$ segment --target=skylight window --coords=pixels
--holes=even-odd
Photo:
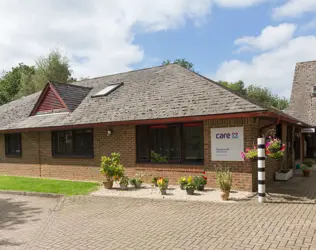
[[[122,83],[119,83],[115,84],[111,84],[107,86],[103,89],[91,97],[99,97],[108,95],[112,92],[124,84]]]

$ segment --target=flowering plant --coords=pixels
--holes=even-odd
[[[281,140],[276,138],[273,139],[270,135],[268,142],[267,140],[266,145],[266,154],[269,158],[273,158],[274,159],[279,160],[283,157],[285,148],[285,144],[282,144]]]
[[[241,157],[244,159],[249,160],[247,159],[253,160],[257,158],[258,156],[258,151],[256,146],[253,146],[253,148],[247,148],[246,147],[245,152],[241,152]]]
[[[168,178],[166,178],[162,177],[158,179],[157,182],[159,188],[162,189],[167,189],[169,181]]]
[[[186,189],[192,189],[190,188],[195,189],[196,187],[193,180],[192,176],[189,176],[187,180]]]

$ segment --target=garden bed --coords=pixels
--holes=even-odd
[[[100,184],[95,182],[87,182],[71,181],[50,179],[34,178],[28,177],[6,176],[0,176],[0,190],[7,190],[18,191],[33,192],[50,193],[68,195],[81,195],[88,194],[93,191],[97,190]]]
[[[138,198],[161,199],[181,200],[198,201],[210,201],[221,202],[220,192],[218,189],[208,188],[206,186],[204,191],[195,191],[195,195],[187,195],[186,191],[180,189],[179,185],[169,185],[167,191],[167,195],[161,195],[160,191],[158,187],[154,187],[149,184],[143,184],[141,189],[136,189],[130,186],[127,190],[121,190],[118,184],[114,183],[113,189],[106,189],[102,187],[97,191],[91,193],[91,195],[96,196],[104,196],[131,197]],[[228,202],[234,202],[240,200],[247,200],[247,197],[253,194],[249,192],[235,191],[231,191],[230,196]]]

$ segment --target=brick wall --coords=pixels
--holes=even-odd
[[[102,155],[108,155],[112,152],[119,152],[121,155],[122,164],[126,167],[128,175],[132,176],[137,171],[144,171],[148,176],[155,175],[162,175],[170,178],[171,183],[175,183],[180,176],[195,175],[205,170],[209,180],[208,187],[216,187],[215,178],[215,167],[221,164],[227,165],[233,172],[233,189],[253,191],[257,188],[256,182],[257,176],[253,163],[249,161],[241,162],[211,162],[210,129],[220,127],[235,127],[244,126],[244,131],[245,147],[250,147],[255,144],[258,136],[258,132],[259,124],[257,119],[249,118],[240,118],[238,119],[233,119],[204,121],[204,165],[173,165],[151,164],[136,164],[136,135],[135,126],[131,125],[111,127],[114,135],[107,137],[107,127],[94,128],[94,158],[56,158],[52,157],[51,138],[51,132],[32,132],[22,133],[22,158],[11,158],[3,157],[0,167],[0,174],[16,175],[48,177],[55,178],[83,180],[102,180],[103,178],[99,172],[100,159]],[[4,136],[0,134],[0,150],[2,156],[4,156]]]

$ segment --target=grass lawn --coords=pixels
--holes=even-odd
[[[70,181],[49,179],[33,178],[28,177],[6,176],[0,176],[0,190],[9,190],[20,191],[37,192],[52,193],[68,195],[80,195],[87,194],[93,191],[97,190],[100,184],[95,182],[88,182]]]

